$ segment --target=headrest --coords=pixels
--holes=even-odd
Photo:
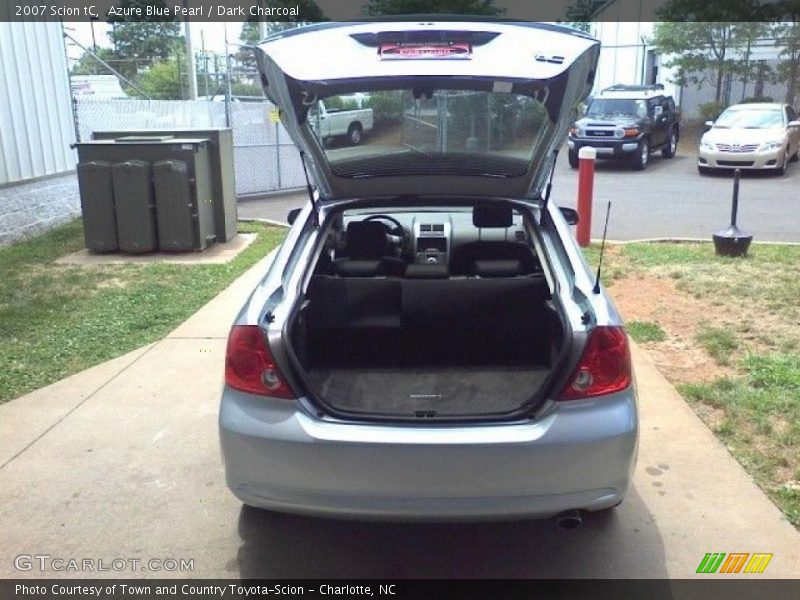
[[[349,222],[346,232],[347,253],[352,258],[357,258],[362,259],[369,258],[371,259],[383,257],[386,252],[387,248],[387,239],[385,227],[380,222],[374,221]]]
[[[360,260],[346,259],[341,259],[334,262],[334,267],[337,275],[341,277],[374,277],[386,275],[386,268],[383,261],[377,259],[373,260],[365,259]]]
[[[523,271],[523,266],[521,260],[511,259],[505,260],[476,260],[473,264],[473,271],[475,275],[485,278],[514,277],[521,275]]]
[[[505,228],[510,227],[513,223],[513,215],[512,206],[505,204],[487,203],[476,204],[473,209],[473,226],[480,228]]]
[[[413,263],[406,266],[405,273],[405,278],[410,279],[447,279],[449,276],[448,267],[444,264],[419,264]]]

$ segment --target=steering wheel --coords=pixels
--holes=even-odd
[[[363,222],[380,221],[386,221],[395,226],[391,229],[387,228],[390,234],[401,237],[402,241],[402,248],[400,248],[400,255],[404,255],[411,246],[410,234],[400,222],[395,218],[388,215],[380,214],[372,215],[364,219]]]

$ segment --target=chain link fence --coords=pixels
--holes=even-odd
[[[123,99],[116,100],[78,99],[74,102],[79,141],[92,140],[92,131],[107,130],[125,130],[232,127],[234,143],[234,162],[237,196],[248,196],[301,187],[304,180],[299,154],[282,125],[269,122],[269,113],[273,106],[265,100],[258,102],[233,101],[228,103],[203,100],[188,101]]]

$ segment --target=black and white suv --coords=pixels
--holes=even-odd
[[[660,149],[664,158],[672,158],[676,152],[680,133],[679,129],[680,113],[671,96],[665,93],[663,85],[657,84],[652,86],[616,85],[605,89],[589,103],[585,116],[570,129],[568,143],[570,165],[575,169],[578,165],[578,153],[581,147],[589,146],[596,149],[598,158],[622,159],[629,161],[636,170],[644,170],[653,151]]]

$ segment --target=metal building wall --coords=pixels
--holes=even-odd
[[[74,138],[69,80],[60,22],[0,22],[0,185],[61,173],[75,168],[75,155],[70,146]]]

